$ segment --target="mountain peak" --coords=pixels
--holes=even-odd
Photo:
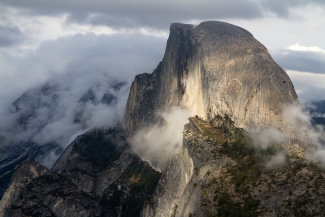
[[[175,31],[189,31],[194,37],[201,36],[209,36],[210,40],[211,39],[217,40],[216,39],[221,37],[226,38],[232,38],[243,39],[252,38],[253,36],[251,33],[244,29],[238,26],[224,22],[218,21],[206,21],[204,22],[203,22],[198,25],[185,24],[179,23],[172,23],[170,27],[170,30],[171,34]]]
[[[196,26],[178,23],[171,24],[169,36],[163,61],[156,68],[153,73],[145,76],[138,75],[132,84],[125,114],[124,125],[128,133],[132,134],[138,128],[153,121],[157,112],[175,106],[182,106],[188,109],[191,115],[197,115],[208,120],[216,115],[228,115],[235,121],[236,126],[245,128],[249,125],[270,126],[286,130],[282,115],[283,105],[297,102],[297,96],[292,83],[285,71],[273,60],[266,48],[253,37],[251,33],[240,27],[223,22],[215,21],[205,21]]]

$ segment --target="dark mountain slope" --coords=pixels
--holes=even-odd
[[[95,130],[78,137],[68,148],[59,160],[55,166],[55,170],[50,170],[34,162],[26,161],[17,169],[11,181],[11,184],[3,197],[0,212],[4,216],[67,216],[72,217],[89,216],[139,216],[143,206],[151,201],[151,198],[160,177],[160,173],[151,168],[147,162],[143,162],[140,158],[128,150],[128,146],[123,133],[120,129],[109,129],[107,130]]]

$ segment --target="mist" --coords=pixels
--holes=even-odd
[[[303,105],[299,104],[284,105],[282,109],[282,114],[285,132],[278,127],[250,127],[248,131],[253,141],[254,146],[266,150],[271,144],[280,144],[289,145],[294,143],[298,143],[299,145],[309,149],[318,147],[322,147],[324,144],[324,132],[322,126],[312,124],[312,118],[309,112]]]
[[[260,149],[265,150],[271,146],[277,144],[287,144],[289,141],[289,136],[285,135],[281,130],[274,128],[268,128],[254,127],[250,127],[248,130],[249,134],[252,139],[253,144],[256,149]]]
[[[91,128],[108,127],[114,127],[121,121],[128,95],[130,85],[135,75],[144,72],[152,72],[162,57],[165,44],[164,40],[155,37],[132,34],[128,35],[97,35],[90,34],[71,36],[44,43],[37,49],[21,56],[0,56],[0,62],[5,62],[0,71],[0,97],[1,101],[0,112],[2,119],[0,126],[2,144],[15,145],[28,142],[39,145],[56,144],[64,149],[75,137]],[[44,164],[51,165],[57,157],[51,153]]]
[[[266,162],[266,168],[273,169],[277,169],[283,167],[285,165],[286,165],[288,157],[287,159],[287,153],[285,151],[281,151],[279,152],[278,152],[274,155],[272,156],[270,160]]]
[[[286,106],[283,109],[283,113],[284,123],[286,123],[291,134],[292,135],[300,140],[299,142],[303,144],[305,148],[312,149],[316,148],[318,149],[323,148],[325,135],[322,127],[318,125],[313,125],[311,116],[307,109],[301,105],[297,104]],[[294,140],[290,143],[295,142]]]
[[[303,156],[308,160],[319,160],[325,167],[325,134],[322,126],[312,125],[311,117],[307,110],[299,104],[288,105],[283,107],[283,118],[288,131],[285,133],[280,128],[270,127],[251,127],[247,130],[257,152],[269,149],[275,148],[276,153],[264,163],[266,167],[272,169],[279,168],[287,164],[287,157],[297,154],[297,152],[303,151]],[[160,114],[163,120],[163,124],[157,124],[148,126],[137,131],[133,137],[128,140],[133,151],[138,154],[144,159],[149,161],[155,167],[162,168],[169,159],[182,151],[182,141],[183,137],[182,133],[184,126],[187,122],[190,115],[188,111],[182,108],[175,107]]]
[[[311,115],[308,110],[301,104],[292,104],[283,106],[282,111],[283,122],[285,127],[284,131],[279,128],[273,127],[249,127],[248,132],[250,137],[256,150],[256,151],[265,150],[272,147],[277,151],[271,158],[266,160],[265,165],[267,168],[274,169],[284,166],[287,162],[287,156],[299,157],[303,157],[307,160],[320,162],[325,167],[325,137],[324,126],[313,124]]]
[[[129,142],[133,151],[138,154],[144,159],[150,162],[153,166],[157,168],[162,169],[167,161],[173,156],[182,152],[183,134],[184,125],[188,122],[189,115],[189,111],[183,108],[177,107],[172,107],[172,108],[157,115],[159,115],[163,120],[163,123],[158,123],[138,130],[129,140]]]

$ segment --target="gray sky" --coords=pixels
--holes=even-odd
[[[24,91],[41,83],[58,74],[82,70],[72,61],[90,59],[88,51],[104,58],[109,62],[114,62],[114,70],[122,70],[127,80],[132,80],[135,73],[151,72],[154,66],[161,59],[168,34],[168,29],[171,22],[180,22],[196,24],[204,20],[222,20],[242,27],[248,30],[262,43],[267,47],[274,58],[288,73],[291,78],[302,101],[325,99],[325,28],[325,1],[321,0],[207,0],[198,1],[194,0],[163,1],[141,0],[137,1],[131,0],[112,1],[108,0],[55,0],[0,0],[0,99],[3,106],[9,104]],[[111,74],[110,66],[103,61],[95,65]],[[123,55],[127,56],[128,63],[123,59]],[[119,55],[113,56],[118,49]],[[152,63],[146,64],[146,58]],[[116,37],[110,41],[111,35]],[[147,45],[142,42],[148,41]]]

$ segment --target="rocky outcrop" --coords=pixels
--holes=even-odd
[[[16,169],[16,171],[13,176],[12,176],[10,185],[6,191],[6,192],[2,198],[0,205],[0,216],[4,216],[7,207],[13,204],[16,204],[20,196],[21,192],[21,188],[27,183],[36,178],[49,172],[49,170],[35,162],[31,161],[26,161]]]
[[[236,126],[245,128],[250,124],[278,127],[285,130],[286,126],[283,122],[282,111],[284,105],[293,103],[298,100],[292,83],[287,75],[274,61],[265,47],[261,44],[247,31],[237,26],[222,22],[209,21],[201,23],[197,26],[175,23],[170,26],[170,33],[164,57],[152,74],[145,74],[137,75],[131,87],[125,114],[124,125],[129,135],[142,126],[154,120],[156,113],[172,106],[183,106],[189,109],[192,115],[197,115],[207,120],[218,114],[222,115],[227,114],[235,121]]]
[[[32,164],[26,162],[21,165],[25,169],[20,169],[15,172],[13,176],[20,176],[21,179],[16,180],[19,185],[11,183],[10,187],[6,192],[4,196],[6,198],[9,194],[10,201],[3,205],[3,216],[69,216],[73,217],[82,216],[100,216],[101,212],[101,207],[96,199],[78,189],[78,186],[75,185],[65,176],[51,172],[42,166],[36,163]],[[45,170],[44,173],[33,174],[33,170]],[[13,192],[17,192],[15,197],[13,196]],[[23,180],[27,178],[30,180]],[[25,172],[31,172],[28,174]]]
[[[71,217],[116,216],[139,216],[144,204],[149,203],[160,177],[160,173],[152,168],[149,163],[142,160],[128,149],[124,134],[120,129],[95,130],[78,137],[69,147],[54,166],[54,170],[50,170],[34,162],[26,161],[15,171],[9,187],[5,193],[0,206],[0,217],[48,216],[59,217],[67,216]]]
[[[184,128],[184,152],[172,159],[163,172],[157,188],[153,197],[153,203],[147,204],[142,212],[142,216],[164,216],[183,217],[194,216],[198,217],[213,216],[324,216],[323,210],[325,206],[323,202],[325,198],[325,172],[317,164],[286,156],[284,161],[276,167],[270,167],[274,155],[276,151],[271,149],[256,151],[251,145],[249,139],[244,131],[233,126],[233,122],[224,118],[220,121],[215,118],[212,124],[194,116]]]
[[[49,157],[49,154],[52,152],[58,154],[62,153],[62,148],[57,145],[58,144],[51,143],[40,146],[34,143],[30,142],[23,143],[13,144],[12,143],[8,144],[0,144],[0,160],[1,158],[0,167],[0,198],[2,197],[9,184],[12,175],[16,167],[17,167],[24,161],[29,160],[33,160],[41,162]]]

